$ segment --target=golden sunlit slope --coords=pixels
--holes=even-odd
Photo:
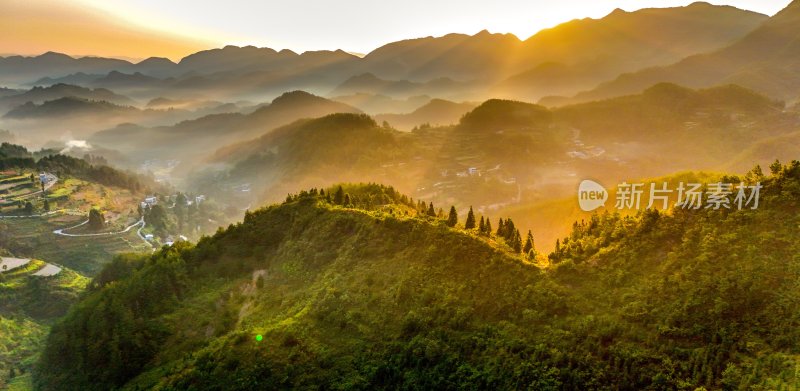
[[[690,57],[668,66],[645,69],[632,73],[623,74],[616,78],[605,82],[593,89],[582,92],[570,98],[548,98],[539,102],[544,105],[555,106],[586,102],[637,93],[657,82],[670,82],[693,88],[700,88],[723,84],[737,84],[773,98],[792,102],[798,100],[797,91],[800,85],[800,31],[797,27],[800,23],[800,0],[794,0],[786,8],[763,23],[759,27],[731,45],[718,50]]]
[[[50,51],[56,51],[76,55],[90,55],[132,58],[136,59],[157,56],[167,57],[174,60],[208,47],[209,43],[157,31],[127,23],[106,13],[74,1],[70,2],[53,0],[3,0],[0,10],[0,53],[26,55],[39,54]]]

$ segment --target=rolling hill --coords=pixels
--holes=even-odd
[[[457,103],[439,99],[434,99],[426,104],[407,114],[380,114],[375,116],[376,121],[381,122],[386,121],[401,130],[410,130],[415,127],[425,124],[433,126],[451,125],[457,123],[463,115],[475,108],[475,105],[468,103]]]
[[[104,101],[118,105],[123,105],[128,106],[134,104],[132,100],[125,96],[117,94],[109,90],[100,88],[94,89],[66,84],[54,84],[46,87],[34,87],[30,90],[8,95],[0,98],[0,110],[6,112],[16,107],[30,102],[36,104],[40,104],[46,102],[68,97],[72,97],[95,101]]]
[[[38,387],[63,389],[220,388],[234,389],[332,387],[368,389],[417,387],[445,389],[479,385],[483,388],[583,389],[602,384],[623,389],[768,388],[789,387],[797,381],[798,281],[796,218],[800,184],[800,163],[795,161],[766,178],[758,210],[702,210],[643,213],[635,217],[598,215],[577,225],[540,267],[512,252],[502,239],[447,225],[442,220],[417,214],[408,201],[389,188],[347,186],[349,206],[326,201],[336,188],[325,189],[325,197],[315,189],[247,215],[244,221],[196,244],[166,248],[150,257],[117,261],[73,310],[54,327],[33,379]]]
[[[373,180],[385,179],[393,169],[386,167],[387,163],[411,160],[411,143],[404,134],[395,130],[381,127],[371,117],[361,114],[340,113],[309,120],[301,120],[286,126],[278,128],[254,140],[250,140],[217,150],[211,161],[223,163],[230,167],[225,177],[229,181],[251,183],[258,194],[269,195],[272,199],[278,194],[282,195],[290,191],[290,187],[299,185],[328,184],[340,181]],[[414,168],[408,166],[406,174],[395,174],[407,178],[413,177]]]
[[[494,217],[512,217],[522,229],[532,229],[536,237],[546,240],[545,250],[569,227],[562,218],[586,218],[574,202],[575,188],[582,179],[592,179],[609,186],[684,171],[743,172],[756,165],[767,166],[777,158],[785,161],[800,153],[794,142],[799,132],[797,115],[771,99],[737,85],[694,90],[667,83],[654,85],[642,94],[553,109],[522,102],[489,99],[460,117],[454,125],[419,127],[411,132],[395,132],[356,116],[334,117],[299,122],[252,140],[219,149],[210,160],[219,171],[191,177],[196,189],[212,186],[232,187],[249,184],[254,202],[276,202],[293,188],[326,185],[340,181],[368,180],[392,183],[399,189],[417,199],[456,205],[462,213],[472,206],[479,213]],[[375,116],[376,120],[392,123],[392,116]]]
[[[208,161],[215,170],[207,171],[195,167],[197,175],[192,175],[192,185],[197,189],[207,187],[214,183],[232,187],[247,185],[254,191],[254,202],[277,201],[293,188],[332,184],[343,181],[392,181],[397,188],[417,198],[451,202],[461,207],[493,208],[519,197],[520,188],[516,183],[534,178],[565,158],[570,146],[569,131],[553,126],[551,113],[545,108],[527,103],[489,100],[464,116],[456,126],[420,126],[412,132],[399,131],[363,115],[337,114],[292,124],[272,131],[259,138],[237,143],[219,149]],[[450,119],[459,122],[460,111]],[[435,107],[441,104],[448,107],[453,104],[433,102]]]
[[[96,101],[69,96],[45,102],[39,105],[29,102],[19,106],[9,111],[3,116],[4,118],[21,120],[24,119],[62,119],[65,117],[81,117],[92,116],[94,119],[106,117],[112,117],[132,115],[141,111],[131,106],[121,106],[105,101]]]
[[[262,106],[250,114],[234,113],[226,113],[209,115],[196,119],[184,121],[171,126],[147,127],[130,124],[122,125],[96,133],[89,138],[90,142],[102,146],[112,146],[140,162],[153,158],[168,158],[185,161],[187,170],[207,156],[209,152],[228,144],[253,138],[300,119],[318,117],[333,113],[359,113],[360,111],[348,105],[323,98],[301,91],[287,92],[273,100],[270,104]]]

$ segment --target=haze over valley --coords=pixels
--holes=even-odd
[[[0,90],[0,389],[78,390],[93,389],[654,389],[715,390],[798,389],[800,358],[800,265],[797,258],[800,152],[800,0],[781,5],[768,15],[760,8],[698,2],[672,7],[613,9],[600,17],[553,18],[552,25],[526,37],[486,31],[420,37],[409,20],[407,39],[387,42],[361,55],[343,47],[307,51],[220,43],[232,37],[159,22],[144,25],[132,4],[99,5],[89,1],[8,1],[1,5]],[[639,183],[652,200],[658,186],[671,187],[663,207],[622,208],[625,184]],[[691,209],[680,203],[687,183],[703,187],[706,206]],[[600,207],[589,211],[580,202],[587,180],[598,186]],[[199,5],[185,16],[206,24]],[[722,194],[709,194],[726,183],[732,187]],[[219,12],[247,12],[233,5]]]

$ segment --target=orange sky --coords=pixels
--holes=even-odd
[[[255,1],[251,0],[227,0],[223,2],[208,2],[192,0],[0,0],[0,54],[36,55],[49,51],[57,51],[75,56],[90,55],[135,59],[157,56],[177,60],[191,53],[228,44],[264,46],[297,51],[327,49],[366,53],[384,44],[398,40],[427,36],[439,36],[454,32],[472,34],[484,29],[500,33],[511,32],[524,39],[542,29],[577,18],[605,16],[617,7],[630,11],[645,7],[686,6],[694,0],[566,0],[557,2],[534,0],[436,0],[406,0],[402,3],[356,0]],[[772,15],[791,0],[711,0],[716,4],[728,4]]]
[[[141,59],[153,56],[164,57],[177,60],[189,54],[218,45],[217,43],[178,36],[172,33],[152,30],[126,23],[116,16],[87,7],[56,0],[0,0],[0,53],[7,54],[38,55],[48,51],[55,51],[75,55],[92,55],[134,59]]]

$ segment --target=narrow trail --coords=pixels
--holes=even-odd
[[[102,236],[106,236],[122,234],[129,232],[132,229],[137,226],[145,224],[143,217],[135,223],[127,227],[123,230],[114,232],[90,233],[86,234],[71,234],[63,232],[69,230],[80,227],[89,223],[89,219],[77,225],[70,227],[54,230],[53,233],[57,235],[72,237],[81,237]]]
[[[137,230],[137,234],[141,240],[147,244],[151,249],[153,251],[157,250],[156,249],[150,241],[148,241],[142,233],[142,231],[145,227],[146,223],[142,217],[140,226]]]
[[[96,233],[78,234],[71,234],[63,231],[67,231],[81,227],[89,223],[88,219],[76,225],[59,229],[53,231],[53,234],[68,237],[95,237],[119,235],[130,232],[135,227],[139,227],[136,232],[139,238],[152,249],[154,249],[153,245],[146,239],[142,233],[143,228],[147,225],[143,217],[135,223],[128,226],[124,229],[120,231]]]
[[[153,244],[148,241],[142,233],[146,224],[143,216],[137,222],[128,226],[121,231],[96,233],[76,234],[72,234],[65,232],[85,225],[89,223],[88,219],[76,225],[64,228],[54,230],[53,234],[66,237],[98,237],[119,235],[127,233],[135,227],[139,227],[136,232],[138,237],[153,250],[155,250]],[[0,215],[0,220],[5,219],[17,219],[40,218],[53,216],[58,214],[73,215],[85,215],[85,213],[78,210],[64,209],[50,211],[45,213],[25,215]],[[48,190],[52,187],[59,181],[59,177],[46,172],[47,180],[44,185],[44,191]],[[43,193],[42,189],[37,191],[12,198],[15,200],[23,200]],[[170,208],[175,207],[174,203]]]

